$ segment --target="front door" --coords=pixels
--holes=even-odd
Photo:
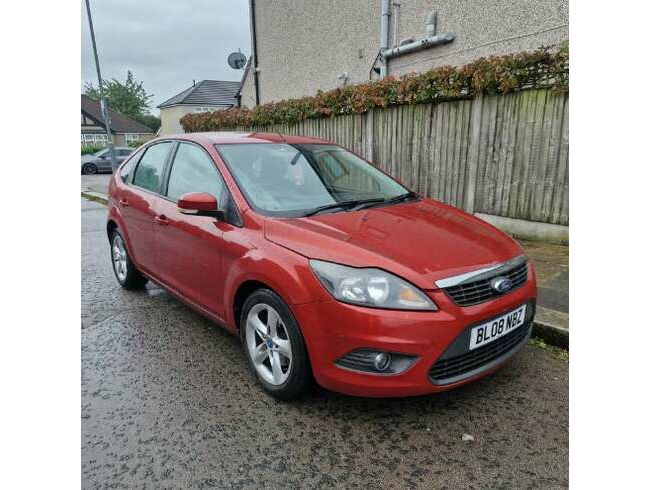
[[[118,203],[125,221],[126,231],[129,237],[133,258],[138,266],[148,272],[152,272],[155,264],[154,236],[155,202],[161,199],[159,196],[161,191],[165,165],[174,142],[162,142],[148,147],[138,163],[135,169],[131,185],[125,186]]]
[[[188,192],[207,192],[217,198],[220,209],[225,209],[228,197],[224,182],[211,157],[201,146],[192,143],[180,142],[172,162],[168,181],[163,193],[166,198],[159,199],[156,204],[156,223],[154,233],[156,244],[156,274],[166,284],[187,298],[219,317],[224,318],[222,266],[223,234],[224,226],[230,226],[212,217],[183,214],[178,210],[177,203],[179,197]]]

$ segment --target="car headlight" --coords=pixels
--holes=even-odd
[[[437,305],[420,290],[404,280],[383,270],[375,268],[356,268],[318,260],[310,260],[310,266],[320,281],[333,297],[340,301],[357,305],[379,308],[409,310],[438,310]]]

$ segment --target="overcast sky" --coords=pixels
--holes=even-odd
[[[241,80],[242,70],[232,70],[227,63],[228,54],[240,48],[246,56],[250,56],[250,43],[248,9],[248,0],[90,0],[91,9],[102,74],[105,79],[115,78],[122,81],[126,78],[126,73],[130,68],[137,80],[142,81],[147,92],[154,95],[151,106],[153,114],[158,115],[157,105],[191,85],[193,80],[199,81],[204,79],[225,80]],[[81,88],[88,81],[97,83],[85,2],[81,0]]]

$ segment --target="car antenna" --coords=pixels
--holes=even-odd
[[[282,142],[286,143],[286,139],[284,137],[281,133],[277,132],[276,134],[282,139]]]

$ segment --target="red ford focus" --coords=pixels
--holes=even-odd
[[[303,393],[312,377],[323,387],[348,394],[379,397],[420,395],[451,388],[490,373],[516,353],[529,340],[535,308],[536,289],[534,269],[515,241],[492,226],[460,210],[416,194],[353,153],[327,141],[312,138],[254,133],[202,133],[159,138],[138,149],[113,175],[109,188],[110,200],[107,227],[115,276],[126,289],[142,287],[150,280],[240,337],[250,364],[263,389],[279,399],[291,399]]]

